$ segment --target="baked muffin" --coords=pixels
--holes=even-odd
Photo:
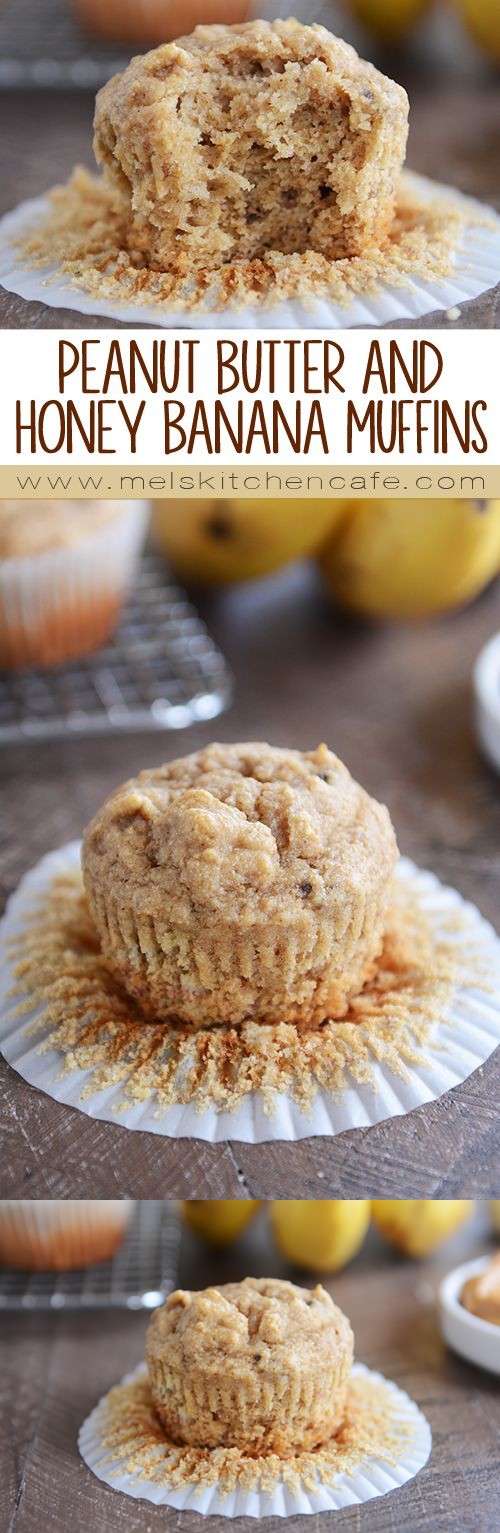
[[[133,1204],[130,1200],[1,1200],[0,1205],[0,1263],[25,1270],[63,1271],[110,1259],[123,1239],[131,1219]]]
[[[0,501],[0,665],[10,669],[34,665],[52,666],[87,653],[108,639],[117,622],[146,530],[148,513],[142,502],[40,501]]]
[[[96,105],[94,150],[118,201],[130,207],[130,246],[143,252],[163,270],[184,259],[187,271],[214,269],[229,261],[258,258],[271,251],[286,254],[315,251],[332,260],[361,254],[383,244],[393,219],[397,178],[406,154],[408,103],[404,90],[359,58],[353,48],[317,25],[305,26],[295,21],[257,21],[235,26],[198,26],[194,32],[136,59],[99,92]]]
[[[147,1333],[146,1352],[153,1402],[170,1441],[204,1448],[235,1447],[254,1453],[285,1453],[312,1449],[332,1436],[342,1425],[348,1383],[353,1357],[353,1336],[349,1322],[320,1284],[312,1293],[283,1280],[248,1279],[195,1293],[178,1290],[154,1314]]]
[[[199,22],[233,23],[247,19],[250,7],[250,0],[72,0],[73,6],[82,25],[99,37],[118,42],[142,43],[146,42],[159,43],[176,37],[181,27],[185,30],[194,27]]]
[[[366,981],[381,950],[389,892],[398,850],[387,810],[370,798],[324,744],[309,754],[255,743],[213,746],[142,774],[114,792],[86,829],[83,847],[83,874],[88,900],[108,965],[149,1016],[199,1027],[219,1023],[292,1021],[306,1024],[344,1015],[350,997]]]

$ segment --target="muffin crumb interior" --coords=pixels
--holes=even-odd
[[[66,185],[52,189],[48,210],[16,242],[23,260],[31,267],[48,270],[48,283],[66,278],[71,286],[94,298],[124,305],[149,305],[165,312],[179,308],[193,312],[210,312],[221,308],[240,309],[257,304],[270,308],[282,301],[293,300],[310,306],[321,298],[346,307],[356,296],[371,297],[386,285],[408,286],[413,278],[429,281],[446,278],[452,270],[465,225],[486,226],[487,217],[441,193],[431,200],[419,196],[404,172],[399,183],[395,216],[385,247],[333,260],[313,250],[289,254],[272,251],[253,259],[231,259],[217,270],[186,271],[185,262],[174,263],[164,272],[141,248],[128,248],[128,219],[123,208],[117,208],[103,179],[78,166]]]
[[[238,26],[198,25],[191,34],[137,57],[101,89],[96,100],[94,152],[118,205],[125,204],[129,223],[129,243],[137,242],[160,267],[168,269],[177,254],[192,269],[214,269],[228,261],[259,257],[269,250],[285,255],[316,251],[334,260],[384,243],[394,212],[395,180],[405,158],[409,101],[404,89],[358,56],[352,47],[317,24],[307,25],[291,20],[253,20]]]

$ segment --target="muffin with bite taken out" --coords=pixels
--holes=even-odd
[[[227,263],[260,260],[270,253],[283,258],[312,251],[331,261],[365,255],[383,247],[393,223],[398,177],[405,158],[409,105],[405,91],[323,27],[290,20],[254,21],[236,25],[197,26],[194,31],[132,60],[124,72],[113,77],[97,95],[94,149],[116,203],[129,219],[129,249],[143,252],[149,264],[168,271],[173,261],[184,264],[186,272],[214,271]]]

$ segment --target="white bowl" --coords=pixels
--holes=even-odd
[[[490,1263],[491,1255],[463,1264],[449,1273],[442,1281],[439,1291],[440,1322],[443,1336],[450,1347],[469,1361],[500,1376],[500,1327],[482,1319],[469,1312],[460,1302],[460,1295],[467,1280],[482,1273]]]
[[[482,751],[496,770],[500,772],[500,632],[487,643],[480,653],[474,669],[473,680],[475,699],[475,719],[476,731]]]

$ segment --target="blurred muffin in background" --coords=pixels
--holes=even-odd
[[[116,1252],[124,1237],[130,1222],[134,1204],[129,1200],[0,1200],[0,1263],[19,1269],[33,1271],[64,1271],[107,1260]]]
[[[250,0],[71,0],[79,21],[84,27],[103,39],[121,42],[139,43],[144,42],[159,43],[177,38],[180,34],[187,34],[199,24],[232,24],[247,20],[250,13]]]
[[[0,666],[10,669],[36,665],[51,666],[86,654],[107,640],[115,628],[134,570],[147,527],[148,510],[141,502],[69,501],[40,501],[0,501]]]

